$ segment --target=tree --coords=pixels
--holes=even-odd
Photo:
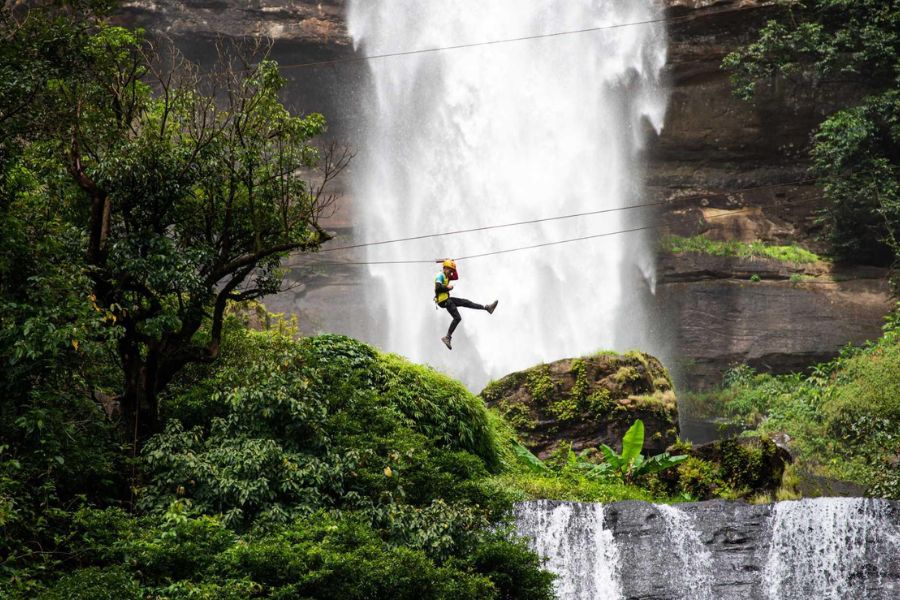
[[[893,0],[805,0],[784,2],[781,14],[762,28],[756,41],[726,57],[722,65],[731,72],[736,94],[748,101],[777,79],[784,79],[808,86],[822,86],[834,81],[857,93],[851,105],[830,114],[813,135],[812,170],[823,185],[828,204],[820,218],[836,258],[879,264],[897,264],[900,259],[900,93],[900,2]]]
[[[116,351],[123,375],[121,402],[123,421],[138,441],[157,431],[159,393],[186,364],[216,358],[221,342],[223,319],[228,302],[254,299],[277,291],[282,283],[281,260],[292,251],[313,251],[330,238],[318,222],[334,199],[326,189],[353,156],[334,145],[322,153],[311,142],[325,131],[325,118],[315,113],[302,118],[290,114],[277,97],[284,80],[263,48],[255,48],[257,61],[252,64],[239,53],[223,49],[217,70],[204,76],[174,53],[159,52],[138,33],[106,24],[104,4],[77,2],[61,9],[42,9],[22,19],[4,9],[0,69],[7,73],[22,68],[24,59],[46,71],[1,89],[0,126],[15,134],[15,152],[4,149],[4,163],[33,174],[48,202],[60,207],[64,219],[83,233],[83,267],[92,291],[91,301],[117,331]],[[307,182],[316,171],[317,184]]]

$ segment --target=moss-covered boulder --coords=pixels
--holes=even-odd
[[[625,354],[604,353],[539,365],[523,371],[513,373],[487,386],[480,394],[486,403],[500,412],[519,433],[525,445],[540,457],[547,457],[561,444],[570,443],[576,451],[603,443],[619,449],[624,433],[636,419],[642,419],[646,429],[645,451],[660,452],[677,439],[677,420],[676,399],[669,374],[660,361],[654,357],[640,352],[630,352]]]
[[[781,485],[786,466],[791,462],[790,454],[767,436],[746,436],[720,440],[692,447],[687,444],[679,443],[667,449],[671,454],[686,454],[690,457],[675,468],[659,473],[659,480],[663,485],[663,492],[673,495],[685,493],[698,500],[717,498],[748,498],[761,495],[773,495]]]

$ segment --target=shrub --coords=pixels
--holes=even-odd
[[[234,361],[225,360],[192,387],[214,393],[211,402],[220,415],[186,430],[174,415],[193,415],[197,392],[191,390],[171,399],[171,418],[164,433],[149,440],[143,454],[148,484],[141,492],[140,507],[160,512],[180,498],[191,499],[194,509],[207,514],[222,514],[228,525],[242,531],[257,522],[283,523],[324,508],[364,508],[398,500],[425,506],[437,498],[492,503],[469,482],[499,467],[498,445],[481,401],[466,391],[460,384],[428,368],[413,365],[394,355],[381,355],[367,345],[342,336],[320,336],[295,342],[280,333],[236,330],[227,353]]]
[[[126,570],[119,567],[101,568],[90,567],[85,569],[78,570],[61,578],[46,591],[38,596],[38,600],[142,600],[144,596],[139,583]]]

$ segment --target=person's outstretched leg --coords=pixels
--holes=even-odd
[[[478,304],[464,298],[452,298],[449,300],[454,303],[456,307],[462,307],[471,309],[482,310],[486,310],[486,307],[480,304]]]
[[[453,298],[449,298],[444,302],[443,307],[449,312],[453,319],[449,327],[447,335],[441,341],[450,349],[452,349],[451,340],[453,332],[461,321],[462,320]]]
[[[479,310],[484,310],[492,314],[498,303],[496,300],[492,303],[487,305],[483,305],[475,303],[463,298],[453,298],[452,300],[455,302],[456,306]]]

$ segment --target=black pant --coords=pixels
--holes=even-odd
[[[456,307],[462,307],[480,310],[486,310],[486,308],[482,305],[475,303],[463,298],[449,298],[438,305],[443,308],[444,308],[450,313],[453,318],[448,331],[447,337],[451,337],[454,331],[462,319]]]

